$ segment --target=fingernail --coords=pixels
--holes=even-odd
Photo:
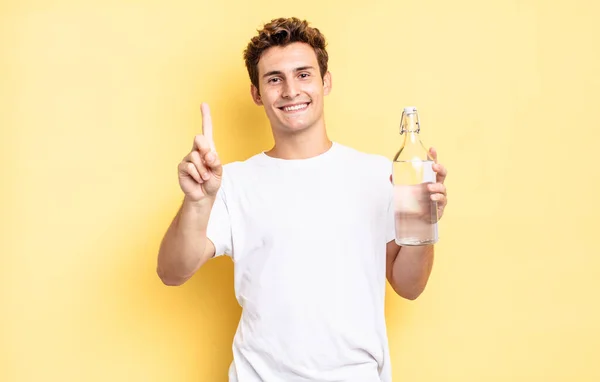
[[[208,162],[212,162],[214,159],[214,155],[211,151],[211,153],[209,153],[206,155],[206,159]]]

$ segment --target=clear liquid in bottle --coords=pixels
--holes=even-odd
[[[431,193],[428,189],[428,184],[435,183],[436,175],[432,167],[434,162],[419,138],[420,126],[416,107],[406,107],[403,111],[400,135],[403,136],[402,144],[393,161],[392,178],[394,189],[395,240],[398,245],[405,246],[415,246],[433,244],[438,241],[438,227],[437,202],[431,199]]]

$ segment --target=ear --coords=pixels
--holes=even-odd
[[[258,89],[252,83],[250,89],[250,90],[253,100],[256,105],[261,106],[263,105],[261,97]]]
[[[332,80],[331,73],[328,71],[327,71],[323,78],[324,86],[324,95],[328,95],[331,91],[332,87]]]

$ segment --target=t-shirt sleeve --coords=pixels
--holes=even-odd
[[[217,196],[210,214],[207,229],[207,238],[212,241],[215,247],[215,257],[223,255],[232,256],[232,246],[231,223],[225,192],[222,185],[217,194]]]
[[[385,214],[386,224],[385,223],[386,230],[385,234],[386,236],[386,242],[391,242],[389,241],[395,240],[395,233],[394,200],[393,196],[394,188],[391,182],[390,176],[393,170],[392,165],[392,161],[386,158],[382,159],[382,177],[385,177],[385,192],[383,193],[387,199],[386,201],[387,203],[386,216]]]
[[[386,227],[387,227],[386,232],[386,242],[391,242],[389,241],[395,240],[395,224],[394,211],[393,190],[393,186],[390,186],[390,190],[388,199],[388,205],[386,218],[387,222]]]

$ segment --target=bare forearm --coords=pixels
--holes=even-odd
[[[157,272],[162,281],[168,285],[180,285],[193,275],[207,259],[206,252],[207,243],[206,232],[211,209],[214,202],[210,200],[205,200],[201,202],[191,202],[184,200],[183,204],[169,227],[161,243],[158,257]]]
[[[402,247],[393,263],[392,272],[392,280],[391,285],[398,294],[408,299],[414,300],[422,293],[426,286],[432,269],[434,256],[434,245],[428,245],[426,246],[408,246]]]

